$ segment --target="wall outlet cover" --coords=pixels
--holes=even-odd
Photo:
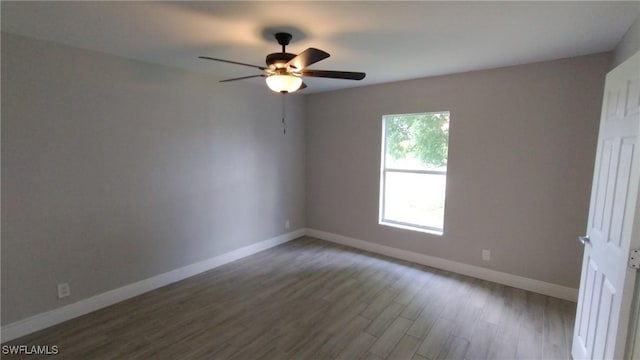
[[[482,251],[482,260],[487,261],[489,261],[491,257],[491,254],[490,250],[484,249]]]
[[[71,293],[70,286],[68,283],[61,283],[57,285],[58,299],[64,298],[65,297],[70,296]]]

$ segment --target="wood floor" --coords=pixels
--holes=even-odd
[[[348,248],[304,236],[299,239],[73,320],[14,341],[9,344],[58,345],[58,359],[393,359],[546,359],[569,359],[575,308],[574,303]]]

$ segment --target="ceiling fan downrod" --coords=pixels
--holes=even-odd
[[[287,45],[289,45],[290,42],[292,38],[292,35],[288,33],[281,32],[275,34],[275,37],[277,41],[282,47],[282,53],[286,53],[285,49]]]

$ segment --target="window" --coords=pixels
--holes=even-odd
[[[444,217],[447,165],[449,122],[450,116],[449,112],[435,112],[431,113],[391,115],[383,115],[382,158],[380,204],[380,224],[405,228],[442,235],[444,227]]]

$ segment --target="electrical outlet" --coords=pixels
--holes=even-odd
[[[490,250],[484,249],[482,251],[482,260],[486,261],[490,261],[491,255],[491,254]]]
[[[290,221],[287,219],[285,222],[285,229],[289,229],[290,227]]]
[[[57,285],[58,300],[59,299],[72,295],[71,294],[70,285],[67,283],[61,283]]]

